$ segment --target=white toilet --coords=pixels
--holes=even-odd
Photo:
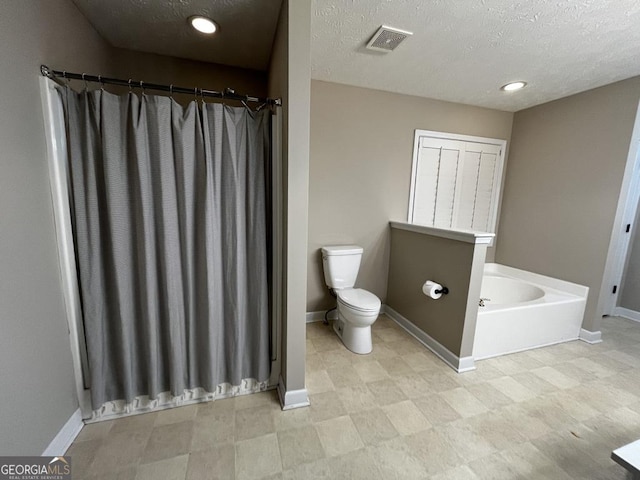
[[[323,267],[325,282],[329,288],[335,292],[337,299],[338,320],[334,321],[334,329],[346,347],[354,353],[367,354],[372,351],[371,326],[376,320],[380,312],[381,302],[377,296],[363,289],[354,288],[364,248],[353,245],[345,246],[327,246],[322,248]]]

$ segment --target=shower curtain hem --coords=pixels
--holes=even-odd
[[[199,403],[209,402],[214,400],[256,393],[271,389],[268,380],[260,382],[254,379],[243,379],[240,385],[232,385],[228,383],[219,384],[213,392],[209,392],[202,388],[186,389],[181,395],[175,396],[169,391],[160,393],[156,398],[150,399],[148,395],[142,395],[135,397],[130,403],[123,399],[106,402],[99,408],[92,411],[91,418],[85,419],[85,423],[91,423],[109,420],[133,415],[146,413]]]

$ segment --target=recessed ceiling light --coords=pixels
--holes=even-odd
[[[512,82],[502,86],[501,90],[509,92],[518,90],[524,88],[527,84],[526,82],[522,81],[515,81],[517,82]]]
[[[193,16],[188,19],[193,28],[194,28],[200,32],[207,34],[213,34],[218,28],[216,24],[211,19],[201,16]]]

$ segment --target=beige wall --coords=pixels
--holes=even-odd
[[[40,455],[78,407],[56,249],[39,84],[39,64],[76,70],[109,71],[109,48],[68,0],[37,1],[0,1],[0,84],[0,142],[2,146],[0,184],[0,323],[0,451],[2,455]]]
[[[472,356],[473,344],[486,245],[480,245],[408,231],[390,228],[390,253],[387,298],[387,305],[407,319],[458,357]],[[428,280],[433,280],[449,288],[449,293],[434,301],[422,293],[422,285]]]
[[[589,286],[590,290],[583,328],[592,331],[598,331],[603,308],[598,306],[605,265],[640,92],[640,76],[515,113],[502,205],[496,260],[500,263]]]
[[[319,81],[312,81],[311,94],[311,155],[310,159],[307,311],[325,310],[335,305],[324,283],[319,249],[324,245],[353,243],[365,247],[357,285],[378,295],[384,302],[387,294],[387,271],[389,255],[388,220],[406,221],[409,196],[414,130],[423,129],[504,139],[510,139],[513,114],[499,111]]]
[[[307,269],[306,260],[308,204],[309,158],[310,60],[310,40],[311,0],[284,0],[271,58],[269,77],[269,95],[282,98],[283,129],[282,134],[283,155],[284,229],[284,269],[283,354],[282,375],[287,393],[298,392],[294,397],[294,402],[303,402],[307,400],[305,389],[305,355],[306,351],[305,300]],[[289,399],[285,398],[285,406],[289,406]]]

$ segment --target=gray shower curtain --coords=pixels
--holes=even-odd
[[[92,407],[97,410],[106,402],[125,399],[127,403],[144,394],[154,399],[163,391],[179,397],[186,389],[200,388],[212,393],[223,382],[238,386],[243,379],[267,380],[270,372],[267,255],[267,176],[270,153],[270,113],[266,109],[257,113],[229,106],[192,102],[184,109],[170,97],[128,94],[120,97],[101,90],[77,93],[67,87],[60,91],[65,109],[68,143],[73,228],[91,380]]]

